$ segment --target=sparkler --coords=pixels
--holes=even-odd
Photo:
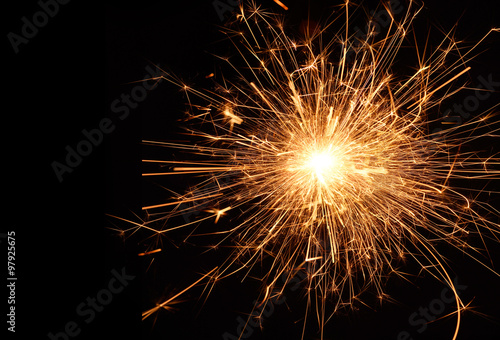
[[[232,256],[188,288],[206,279],[209,285],[233,274],[250,275],[254,266],[267,258],[261,301],[283,294],[282,277],[289,281],[298,270],[306,271],[308,304],[315,312],[321,330],[330,314],[353,303],[367,289],[382,299],[387,299],[383,286],[386,275],[404,275],[397,267],[402,258],[412,259],[432,275],[448,284],[455,294],[457,323],[453,339],[457,338],[461,311],[467,307],[460,299],[448,274],[446,261],[436,248],[440,241],[451,244],[474,258],[475,249],[461,236],[473,234],[499,240],[498,210],[486,203],[475,200],[473,195],[493,191],[468,192],[452,185],[457,179],[478,180],[495,180],[499,178],[499,157],[461,150],[463,146],[479,138],[492,138],[499,129],[491,122],[493,108],[477,119],[435,134],[429,133],[433,114],[445,100],[463,88],[455,83],[463,81],[476,48],[494,29],[472,47],[465,49],[449,33],[437,48],[431,51],[427,45],[419,48],[415,39],[416,72],[405,77],[394,72],[393,65],[404,42],[412,39],[412,23],[420,10],[411,0],[401,19],[397,21],[387,5],[391,19],[385,35],[380,36],[373,28],[361,42],[349,30],[349,22],[354,6],[347,1],[338,11],[332,23],[345,19],[342,33],[331,39],[325,38],[332,24],[322,28],[312,27],[303,39],[295,39],[286,33],[282,19],[254,5],[240,9],[235,27],[224,32],[240,54],[243,67],[232,59],[220,57],[238,76],[237,82],[223,78],[212,91],[191,88],[171,73],[163,77],[185,91],[188,101],[187,132],[194,144],[144,140],[145,144],[194,154],[196,159],[183,161],[148,159],[143,162],[170,166],[170,171],[143,173],[147,176],[192,175],[200,181],[186,193],[176,194],[169,200],[144,207],[151,219],[133,228],[146,228],[158,236],[181,228],[201,235],[205,231],[196,229],[202,221],[213,221],[219,229],[209,234],[221,236],[219,245],[230,239],[235,246]],[[171,226],[170,221],[192,211],[202,211],[195,220]],[[173,298],[144,313],[146,317],[171,302]],[[228,228],[222,222],[228,214],[237,222]]]

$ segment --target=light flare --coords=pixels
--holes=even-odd
[[[324,177],[329,175],[335,170],[335,166],[339,166],[339,161],[335,159],[335,156],[327,152],[323,151],[318,151],[313,153],[308,161],[308,165],[315,174],[318,179],[322,184],[326,185]]]

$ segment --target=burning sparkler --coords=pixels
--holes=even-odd
[[[229,239],[236,245],[231,257],[203,277],[211,283],[237,273],[248,275],[257,263],[265,258],[270,260],[263,277],[263,301],[283,292],[279,278],[290,280],[298,270],[306,270],[308,298],[322,328],[329,314],[351,304],[367,289],[384,299],[383,278],[387,275],[403,275],[396,265],[401,258],[410,258],[453,289],[456,298],[457,324],[453,339],[458,335],[461,311],[466,307],[454,289],[444,260],[435,246],[441,241],[463,249],[472,249],[461,236],[478,233],[482,238],[498,239],[500,227],[496,220],[483,218],[485,211],[498,218],[499,212],[486,203],[473,200],[469,194],[451,184],[455,179],[482,180],[499,178],[499,158],[460,150],[462,145],[480,137],[493,137],[498,130],[490,121],[492,111],[475,120],[437,134],[429,134],[432,115],[443,101],[461,89],[454,84],[464,79],[477,44],[465,51],[449,33],[436,49],[416,48],[417,70],[407,78],[395,73],[392,67],[401,46],[412,34],[412,23],[419,11],[411,0],[401,19],[396,20],[388,4],[386,10],[392,18],[385,35],[379,36],[373,28],[361,42],[349,30],[350,15],[357,8],[346,1],[333,23],[345,19],[344,32],[331,39],[325,39],[331,24],[321,29],[313,26],[302,39],[294,39],[285,32],[282,20],[254,5],[240,9],[235,27],[224,32],[240,53],[242,65],[228,58],[221,58],[239,77],[236,83],[224,78],[213,90],[202,91],[191,87],[169,73],[164,78],[184,90],[189,101],[188,134],[197,140],[195,144],[149,141],[144,144],[192,153],[197,160],[176,161],[148,159],[143,162],[171,165],[170,171],[145,173],[144,176],[196,175],[200,182],[188,192],[143,208],[154,218],[133,228],[146,228],[159,235],[183,228],[192,233],[201,221],[211,220],[221,227],[214,233],[221,236],[220,244]],[[176,225],[168,222],[191,211],[202,211],[195,220]],[[237,223],[226,229],[220,222],[227,213],[237,216]],[[148,316],[161,307],[165,307],[173,298],[143,314]],[[471,132],[487,128],[489,133],[478,136]],[[160,220],[163,227],[154,227]]]

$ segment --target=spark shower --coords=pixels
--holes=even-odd
[[[438,132],[430,132],[440,121],[437,116],[443,102],[460,96],[466,85],[471,60],[478,54],[481,43],[499,30],[494,28],[479,41],[466,45],[455,39],[453,32],[445,32],[439,46],[429,46],[412,27],[423,7],[411,0],[400,15],[395,16],[389,3],[382,3],[391,19],[387,26],[379,31],[374,24],[362,39],[351,28],[351,18],[363,9],[347,1],[333,9],[329,21],[323,25],[312,23],[303,26],[300,35],[288,33],[285,16],[274,14],[256,4],[242,6],[224,32],[227,42],[238,53],[232,57],[216,56],[229,69],[231,76],[209,74],[214,83],[210,89],[200,89],[189,85],[176,75],[165,71],[162,77],[182,90],[187,99],[184,136],[188,142],[144,140],[146,147],[165,149],[165,159],[143,159],[144,164],[155,166],[163,171],[144,172],[143,176],[189,176],[196,183],[182,192],[168,191],[164,201],[142,207],[147,217],[141,222],[131,222],[125,233],[147,230],[156,241],[170,233],[182,231],[186,235],[179,242],[197,236],[197,243],[203,235],[219,237],[219,242],[209,245],[209,251],[230,246],[231,255],[174,295],[143,313],[144,319],[163,309],[169,309],[189,289],[202,284],[207,294],[217,282],[234,275],[244,279],[258,278],[263,287],[254,293],[261,302],[279,297],[299,271],[304,279],[302,283],[308,307],[303,320],[316,319],[320,333],[328,319],[341,309],[350,308],[369,294],[382,301],[390,301],[390,292],[384,290],[385,281],[392,276],[407,277],[404,264],[410,261],[451,288],[454,295],[456,327],[450,338],[456,339],[460,328],[461,313],[468,308],[454,287],[449,268],[454,266],[440,252],[440,244],[450,245],[489,268],[479,257],[481,250],[469,243],[470,238],[498,240],[500,230],[498,209],[478,197],[497,194],[491,186],[474,189],[456,186],[465,180],[491,184],[500,178],[498,155],[463,147],[482,140],[486,143],[496,140],[499,128],[494,106],[471,120]],[[412,46],[415,63],[406,66],[412,73],[401,73],[401,48]],[[142,255],[161,252],[154,241]],[[179,223],[185,215],[196,216]]]

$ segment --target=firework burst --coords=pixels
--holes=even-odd
[[[143,162],[170,166],[168,172],[147,172],[144,176],[191,175],[200,181],[185,193],[176,194],[167,201],[144,207],[151,218],[133,228],[146,228],[158,236],[183,228],[190,234],[205,234],[198,227],[202,221],[212,220],[219,228],[210,235],[219,235],[221,246],[228,239],[235,245],[231,256],[204,276],[209,284],[233,274],[249,275],[256,264],[265,263],[261,301],[283,294],[282,277],[286,285],[298,271],[306,271],[307,304],[314,310],[321,329],[329,315],[346,306],[351,306],[366,289],[385,300],[384,279],[391,275],[405,276],[399,269],[401,259],[410,259],[454,289],[445,260],[435,246],[440,242],[451,244],[473,257],[476,250],[465,241],[463,235],[478,234],[482,238],[499,239],[498,210],[474,199],[480,192],[467,192],[451,184],[456,180],[493,180],[499,178],[499,158],[461,149],[475,139],[493,137],[498,129],[491,121],[493,109],[475,120],[434,134],[429,132],[441,103],[461,89],[477,44],[467,48],[460,46],[450,32],[434,50],[416,43],[411,26],[420,9],[411,1],[400,19],[396,20],[390,7],[386,8],[391,18],[385,34],[378,34],[374,27],[363,40],[349,31],[349,21],[356,7],[347,2],[335,11],[331,23],[323,27],[309,25],[300,39],[286,34],[283,19],[254,5],[240,10],[233,25],[224,31],[239,53],[239,59],[218,57],[238,75],[236,82],[223,78],[210,91],[191,88],[174,75],[165,73],[164,78],[184,90],[188,100],[187,132],[193,143],[147,141],[143,143],[194,155],[183,161],[147,159]],[[394,71],[400,47],[413,39],[416,67],[410,75],[403,76]],[[196,218],[183,224],[171,225],[170,221],[193,211],[201,212]],[[455,290],[457,325],[453,338],[457,336],[463,304]],[[329,37],[329,29],[344,20],[342,33]],[[226,215],[233,217],[229,227],[220,222]],[[145,313],[146,318],[173,299]]]

